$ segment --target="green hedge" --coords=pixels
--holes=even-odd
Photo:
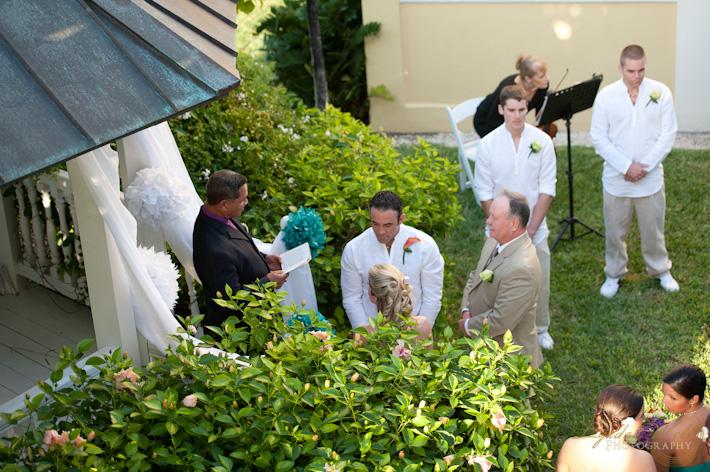
[[[139,370],[119,351],[87,361],[101,370],[98,378],[89,378],[75,363],[91,345],[83,341],[76,353],[64,349],[52,379],[60,379],[63,367],[72,366],[74,387],[59,390],[46,383],[39,384],[45,394],[26,400],[27,409],[6,417],[12,424],[30,417],[37,424],[20,437],[0,441],[0,458],[5,470],[135,470],[278,470],[388,470],[459,470],[484,459],[503,471],[535,471],[550,468],[552,454],[544,436],[546,415],[537,409],[547,397],[554,379],[547,364],[544,370],[530,368],[528,357],[514,354],[520,348],[510,344],[510,335],[502,348],[489,337],[453,339],[450,327],[437,343],[418,344],[415,331],[401,330],[396,323],[380,324],[374,334],[365,334],[368,343],[357,347],[352,340],[335,336],[322,340],[298,326],[288,329],[282,322],[279,295],[258,287],[255,293],[239,292],[237,298],[247,304],[243,319],[258,330],[237,327],[233,316],[224,324],[222,348],[264,353],[252,356],[244,368],[228,358],[197,354],[193,345],[186,341]]]
[[[368,203],[373,194],[382,189],[391,189],[402,197],[408,222],[441,241],[460,217],[461,209],[457,199],[457,164],[439,155],[436,149],[422,141],[410,155],[401,155],[393,146],[392,140],[335,108],[329,107],[323,112],[309,108],[282,87],[274,84],[273,74],[269,68],[240,55],[239,67],[243,80],[241,87],[226,98],[199,109],[171,122],[181,153],[198,191],[203,192],[206,176],[217,169],[228,168],[244,174],[249,178],[249,208],[242,218],[256,237],[269,241],[277,234],[280,218],[301,205],[314,208],[322,215],[328,239],[324,250],[312,264],[321,311],[330,318],[335,317],[340,325],[344,324],[339,283],[341,254],[345,244],[369,225]]]

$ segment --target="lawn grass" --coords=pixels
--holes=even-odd
[[[657,282],[646,275],[640,252],[638,230],[634,226],[627,240],[629,251],[629,270],[618,295],[611,300],[603,299],[597,292],[604,279],[604,239],[591,234],[572,241],[561,241],[552,256],[551,295],[551,333],[556,341],[554,351],[545,351],[545,357],[561,380],[546,410],[556,417],[549,422],[548,433],[553,435],[554,448],[558,451],[563,440],[569,436],[590,434],[595,397],[602,388],[611,383],[623,383],[637,388],[646,396],[647,406],[661,407],[660,379],[667,370],[681,362],[696,363],[710,374],[710,249],[708,244],[710,232],[710,208],[704,204],[704,196],[710,188],[705,180],[710,173],[710,151],[690,151],[676,150],[666,159],[666,242],[673,264],[673,273],[681,286],[681,291],[673,294],[664,293]],[[457,318],[461,292],[469,272],[477,261],[483,242],[484,218],[470,191],[459,195],[463,208],[463,220],[440,245],[447,260],[448,281],[444,309],[450,324]],[[575,147],[573,151],[575,216],[603,232],[601,177],[602,161],[589,147]],[[561,147],[558,151],[558,172],[557,195],[548,218],[551,244],[561,227],[559,221],[568,214],[567,167],[566,150]],[[440,148],[440,152],[456,160],[456,149]]]

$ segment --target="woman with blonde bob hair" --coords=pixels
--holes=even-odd
[[[596,434],[591,436],[569,438],[565,442],[559,454],[557,465],[557,472],[652,472],[656,470],[652,456],[647,452],[634,448],[626,442],[625,436],[635,434],[642,422],[644,399],[636,390],[624,385],[610,385],[601,391],[598,396],[593,423]]]
[[[416,323],[416,328],[419,333],[419,337],[423,338],[431,336],[432,327],[430,323],[425,317],[412,314],[413,303],[411,286],[407,283],[406,278],[402,272],[391,264],[376,264],[371,267],[368,272],[369,298],[376,306],[378,311],[389,321],[397,321],[402,315],[411,317]]]

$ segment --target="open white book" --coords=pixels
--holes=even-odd
[[[288,273],[304,265],[308,264],[311,260],[311,252],[308,243],[304,243],[292,249],[280,254],[282,271]]]

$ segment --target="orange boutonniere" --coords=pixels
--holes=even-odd
[[[421,241],[418,237],[409,237],[404,244],[403,249],[403,266],[405,263],[405,257],[407,253],[411,253],[412,251],[411,246]]]

